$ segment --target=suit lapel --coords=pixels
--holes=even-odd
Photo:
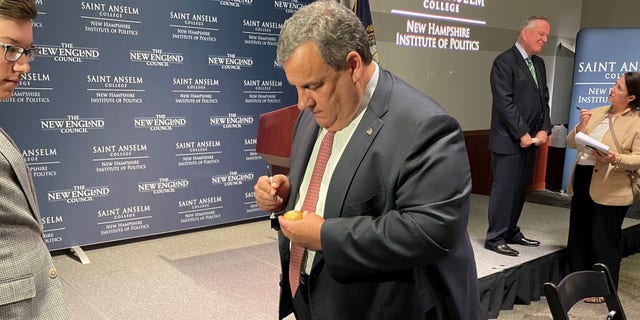
[[[340,217],[342,208],[348,191],[353,181],[354,175],[380,131],[384,124],[382,117],[388,111],[389,105],[388,101],[391,91],[393,80],[390,74],[380,67],[380,74],[377,86],[375,90],[372,98],[361,120],[348,143],[333,173],[328,190],[325,204],[324,215],[325,219]],[[316,269],[323,259],[323,253],[320,251],[315,254],[312,270]]]
[[[4,130],[0,129],[0,152],[7,160],[13,169],[19,183],[32,210],[31,211],[35,214],[34,218],[39,222],[40,220],[35,191],[32,180],[29,174],[29,170],[23,158],[13,140],[8,136]]]
[[[540,92],[539,87],[536,83],[525,61],[520,52],[515,45],[512,48],[512,52],[514,56],[517,65],[520,70],[526,74],[530,81],[531,86],[533,87],[535,91]],[[535,70],[537,79],[540,79],[540,75],[538,69],[541,67],[536,65],[534,57],[531,57],[534,65]]]
[[[361,120],[348,143],[333,173],[327,194],[324,215],[325,219],[339,217],[345,199],[354,177],[354,175],[379,132],[384,124],[382,117],[387,111],[389,107],[389,98],[393,81],[390,74],[381,68],[380,69],[378,83],[368,106]]]
[[[367,109],[359,124],[348,143],[343,154],[334,170],[327,194],[324,213],[325,219],[339,217],[347,193],[351,185],[355,173],[381,128],[384,122]]]

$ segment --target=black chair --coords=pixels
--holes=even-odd
[[[588,297],[604,297],[607,308],[609,312],[605,319],[612,320],[626,320],[626,318],[609,271],[604,264],[598,263],[593,266],[593,271],[579,271],[571,273],[566,276],[556,285],[550,282],[544,283],[543,290],[548,304],[554,320],[569,320],[567,313],[575,303]]]

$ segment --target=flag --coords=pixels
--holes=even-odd
[[[374,29],[369,2],[368,0],[340,0],[341,3],[346,6],[352,8],[353,12],[359,17],[366,29],[369,39],[369,45],[373,60],[379,63],[378,53],[377,49],[375,36]]]

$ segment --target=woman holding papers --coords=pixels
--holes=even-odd
[[[640,72],[628,72],[618,79],[610,91],[608,100],[612,105],[593,108],[592,110],[581,109],[579,121],[575,128],[568,134],[567,141],[569,148],[577,148],[578,152],[568,188],[572,197],[567,248],[570,271],[591,270],[593,264],[599,262],[604,263],[610,270],[615,284],[617,285],[622,254],[622,222],[629,207],[633,202],[633,196],[627,171],[640,169]],[[602,297],[585,298],[585,302],[598,303],[605,302]]]

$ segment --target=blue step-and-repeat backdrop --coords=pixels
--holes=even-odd
[[[282,69],[274,60],[277,38],[284,20],[309,1],[288,0],[262,1],[251,0],[111,1],[37,0],[39,14],[34,24],[34,41],[41,54],[31,65],[31,73],[25,75],[11,99],[0,103],[0,126],[12,136],[26,159],[36,186],[47,245],[54,250],[240,221],[265,216],[253,200],[253,186],[258,176],[265,174],[265,163],[255,150],[259,114],[295,103],[295,90],[287,82]]]

